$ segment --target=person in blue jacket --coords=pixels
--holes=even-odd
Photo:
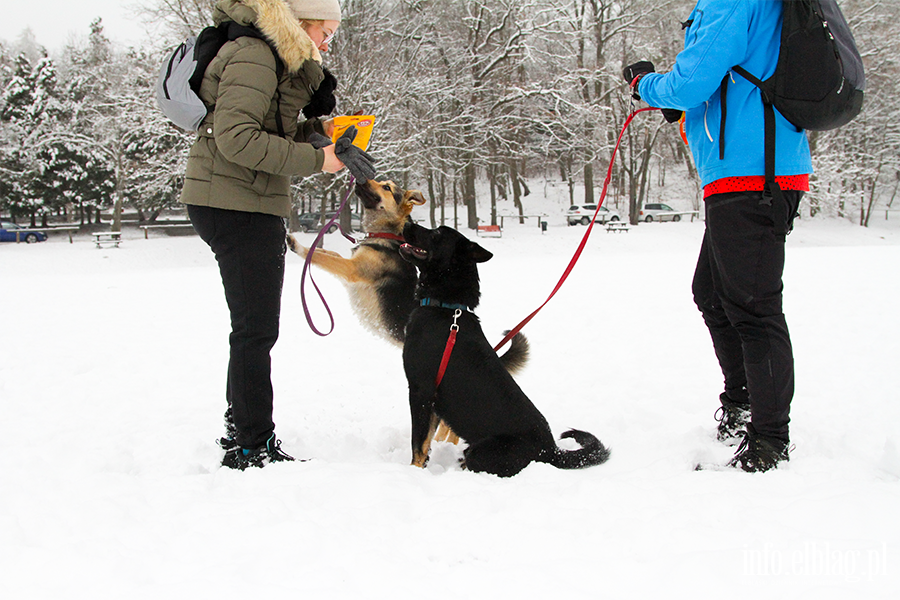
[[[685,44],[670,73],[657,73],[649,60],[626,66],[623,74],[635,97],[662,109],[667,121],[681,120],[704,190],[706,227],[692,286],[693,295],[711,335],[714,349],[726,382],[717,413],[719,441],[740,446],[728,466],[751,472],[766,471],[789,459],[789,410],[794,391],[794,368],[792,346],[782,306],[785,233],[789,231],[813,169],[806,134],[776,113],[776,181],[784,192],[781,202],[765,192],[764,112],[760,89],[731,70],[738,65],[764,80],[774,72],[779,54],[783,2],[768,0],[699,0],[685,24]]]

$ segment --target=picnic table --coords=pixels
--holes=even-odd
[[[545,214],[524,214],[520,215],[516,214],[508,214],[506,215],[497,215],[500,220],[500,227],[503,228],[503,223],[505,218],[525,219],[532,218],[536,218],[538,222],[538,226],[541,227],[541,221],[548,216]]]
[[[102,248],[106,244],[118,248],[121,242],[121,232],[114,232],[108,231],[106,232],[96,232],[92,233],[96,246],[96,248]]]
[[[149,239],[148,233],[150,229],[163,229],[168,230],[168,229],[191,228],[194,226],[190,223],[158,223],[150,225],[141,225],[140,227],[144,232],[145,239]]]

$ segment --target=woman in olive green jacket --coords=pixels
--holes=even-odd
[[[208,66],[200,88],[201,99],[213,108],[199,127],[198,136],[189,154],[182,197],[195,229],[216,255],[231,316],[230,354],[227,382],[226,434],[219,443],[226,450],[222,465],[239,469],[293,459],[282,451],[274,432],[270,351],[277,341],[285,256],[285,220],[291,211],[290,176],[307,176],[320,172],[335,172],[344,166],[334,154],[334,146],[317,149],[305,141],[313,131],[331,137],[331,121],[316,118],[298,122],[301,110],[308,104],[324,78],[320,52],[326,51],[342,17],[337,0],[218,0],[213,17],[216,25],[227,22],[254,27],[269,41],[244,35],[226,43]],[[273,47],[284,67],[279,79]],[[277,119],[279,113],[284,137],[280,137]]]

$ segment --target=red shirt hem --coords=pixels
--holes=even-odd
[[[744,176],[742,177],[730,177],[717,180],[704,187],[704,198],[717,194],[732,192],[753,191],[763,191],[765,184],[765,176]],[[776,182],[782,190],[809,191],[809,174],[776,177]]]

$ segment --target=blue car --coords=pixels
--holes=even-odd
[[[23,227],[14,223],[8,222],[0,222],[0,242],[12,242],[23,241],[27,243],[33,243],[45,241],[47,237],[45,233],[38,231],[30,231]]]

